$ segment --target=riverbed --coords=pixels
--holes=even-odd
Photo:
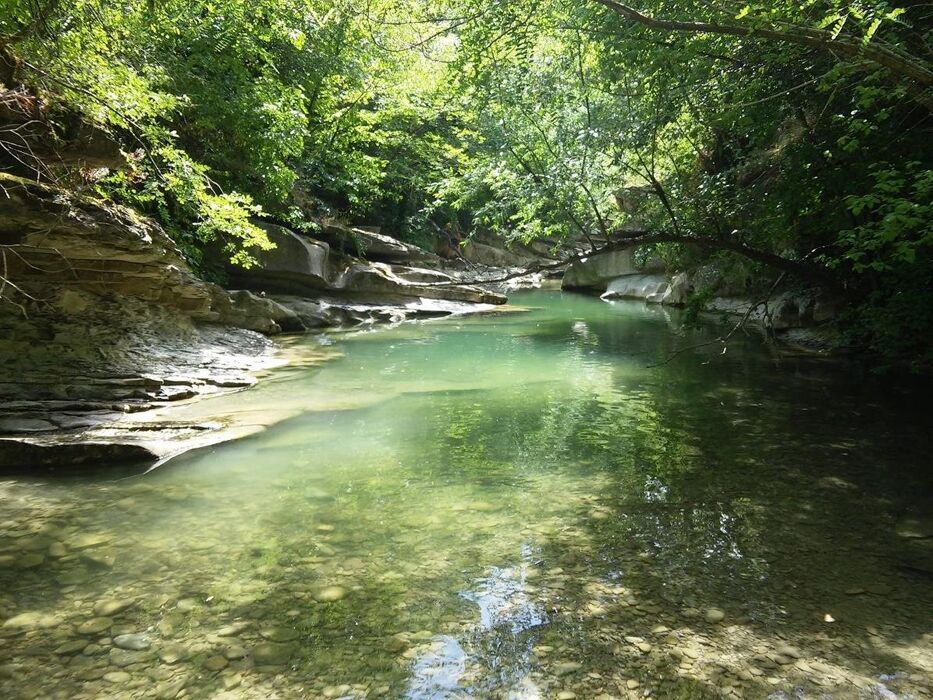
[[[714,327],[684,331],[677,310],[550,292],[515,294],[526,313],[452,318],[301,338],[291,343],[329,348],[335,358],[320,366],[285,368],[250,390],[222,399],[247,411],[301,405],[301,413],[254,436],[182,456],[148,472],[100,469],[71,478],[6,478],[0,486],[0,693],[10,698],[186,697],[261,698],[689,698],[921,698],[933,694],[933,542],[928,395],[922,384],[871,375],[853,365],[778,356],[753,335],[737,335],[723,352]]]

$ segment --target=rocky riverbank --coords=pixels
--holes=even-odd
[[[648,303],[682,307],[693,304],[699,312],[725,318],[732,324],[742,321],[761,330],[784,352],[802,352],[829,355],[839,353],[843,348],[843,341],[832,323],[840,306],[839,301],[823,290],[812,288],[771,287],[770,281],[756,280],[753,275],[740,269],[724,270],[714,262],[690,271],[667,271],[661,262],[653,259],[638,265],[632,248],[593,256],[573,263],[564,275],[562,289],[592,293],[607,301],[626,299],[642,300]]]
[[[20,470],[38,467],[86,467],[92,464],[149,461],[256,429],[266,422],[243,424],[215,405],[177,422],[164,412],[166,407],[241,390],[254,384],[259,373],[288,362],[319,362],[329,355],[324,349],[294,357],[269,338],[275,334],[493,310],[505,302],[503,294],[457,282],[456,273],[448,274],[438,256],[378,234],[335,224],[323,226],[318,240],[274,224],[263,224],[277,248],[262,254],[256,268],[228,270],[234,291],[203,281],[192,272],[179,250],[161,227],[130,209],[26,179],[0,174],[0,244],[3,290],[0,297],[0,469]],[[351,240],[362,256],[348,253]]]

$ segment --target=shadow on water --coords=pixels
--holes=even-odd
[[[353,391],[357,385],[384,389],[366,407],[304,414],[253,438],[186,457],[144,478],[113,483],[8,481],[1,484],[0,689],[9,697],[175,696],[284,697],[637,697],[649,689],[657,697],[921,697],[929,692],[933,665],[930,504],[928,419],[878,381],[807,361],[776,361],[748,338],[719,358],[698,350],[651,369],[645,366],[700,336],[676,337],[662,311],[539,294],[542,310],[504,320],[476,319],[403,327],[346,339],[347,354],[295,391]],[[123,632],[146,634],[152,646],[138,650],[113,649],[113,639]]]

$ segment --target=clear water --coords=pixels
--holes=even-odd
[[[540,292],[514,298],[534,308],[528,313],[442,320],[328,337],[343,355],[319,368],[288,369],[254,389],[222,400],[250,406],[304,405],[301,415],[251,438],[192,454],[139,477],[0,481],[0,695],[7,697],[396,697],[400,698],[787,697],[928,697],[933,690],[933,541],[930,520],[930,428],[927,387],[861,374],[856,368],[807,359],[778,360],[754,338],[738,338],[724,355],[713,345],[668,358],[672,350],[712,336],[712,330],[683,333],[672,310]],[[140,650],[113,648],[120,634],[143,634]]]

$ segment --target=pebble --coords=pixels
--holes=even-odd
[[[794,659],[798,659],[801,657],[801,653],[794,647],[790,645],[784,644],[777,647],[776,651],[778,655],[789,657]]]
[[[178,601],[176,605],[176,610],[183,613],[187,613],[193,611],[198,604],[198,601],[192,598],[185,598]]]
[[[185,684],[185,680],[181,680],[159,686],[156,691],[156,697],[160,700],[171,700],[177,696],[182,690]]]
[[[32,553],[21,556],[18,560],[17,563],[19,567],[25,569],[34,568],[42,564],[45,560],[45,555],[38,553]]]
[[[111,683],[124,683],[130,680],[131,677],[129,673],[122,671],[115,671],[104,674],[103,679]]]
[[[252,653],[253,659],[257,666],[268,665],[282,665],[288,662],[294,652],[295,648],[294,644],[262,643],[253,648]]]
[[[67,542],[67,546],[71,549],[81,550],[102,545],[111,541],[112,536],[100,533],[82,533],[74,537]]]
[[[74,640],[62,644],[55,649],[53,653],[60,655],[72,655],[84,650],[87,645],[84,640]]]
[[[705,616],[706,621],[713,624],[721,622],[725,617],[725,613],[721,610],[717,608],[711,608],[706,611]]]
[[[243,647],[235,645],[225,647],[222,651],[223,655],[229,660],[236,660],[244,658],[247,654],[247,650]]]
[[[260,635],[267,640],[274,642],[286,642],[295,640],[299,635],[297,631],[291,628],[283,627],[273,627],[269,628],[260,629]]]
[[[116,556],[109,552],[91,551],[93,552],[88,552],[82,553],[81,558],[83,561],[95,567],[109,569],[113,567],[116,560]]]
[[[347,594],[347,590],[340,586],[329,586],[318,590],[314,595],[315,599],[320,602],[335,602],[344,598]]]
[[[582,669],[582,664],[575,662],[564,662],[556,665],[555,672],[558,676],[568,675]]]
[[[93,609],[95,616],[108,617],[117,614],[127,609],[133,605],[135,601],[131,600],[103,600],[96,603]]]
[[[188,650],[180,644],[171,644],[162,648],[159,652],[159,657],[165,664],[173,664],[186,658],[188,654]]]
[[[143,651],[128,650],[116,648],[111,648],[109,655],[109,659],[111,664],[119,667],[123,667],[149,660],[151,655]]]
[[[30,629],[52,627],[59,621],[51,616],[36,612],[25,612],[7,619],[3,624],[3,628],[9,629],[11,628],[25,631]]]
[[[238,621],[219,629],[216,633],[217,635],[222,637],[229,636],[235,636],[239,634],[252,626],[252,623],[248,621]]]
[[[640,685],[639,681],[632,679],[628,679],[626,682],[626,687],[631,690],[637,689]]]
[[[100,616],[89,619],[80,625],[77,629],[77,633],[84,635],[99,634],[109,629],[113,624],[112,618],[105,616]]]
[[[578,697],[574,692],[570,691],[562,691],[557,694],[557,700],[574,700]]]
[[[203,667],[209,671],[216,672],[224,669],[228,665],[228,661],[223,655],[213,655],[206,659],[203,664]]]
[[[147,649],[151,646],[151,641],[148,635],[139,633],[133,633],[129,634],[123,634],[115,636],[113,640],[114,645],[122,649],[139,651]]]

